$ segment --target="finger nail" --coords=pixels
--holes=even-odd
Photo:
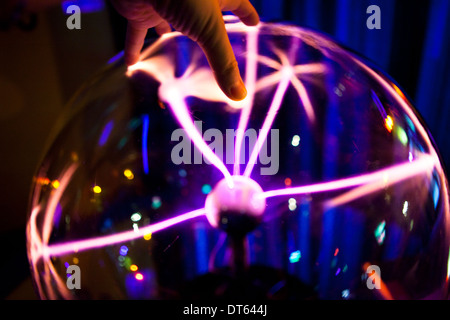
[[[229,91],[230,93],[230,98],[234,100],[242,100],[246,97],[247,93],[247,91],[243,82],[241,80],[232,85]]]
[[[125,55],[124,59],[127,66],[131,66],[137,63],[139,59],[139,56],[135,55]]]

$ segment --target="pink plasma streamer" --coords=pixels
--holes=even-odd
[[[205,142],[200,134],[196,128],[191,118],[184,100],[178,91],[174,88],[172,88],[167,96],[167,100],[176,118],[184,129],[191,140],[194,144],[209,161],[222,172],[230,188],[234,187],[232,177],[228,170],[224,164]]]
[[[255,86],[257,75],[257,53],[258,37],[257,28],[253,28],[247,32],[247,48],[246,77],[245,82],[247,90],[247,96],[243,102],[244,105],[241,112],[237,131],[235,149],[234,169],[233,174],[236,175],[240,175],[240,159],[242,142],[245,130],[246,130],[253,105],[254,95],[256,90]]]
[[[284,95],[289,84],[289,79],[291,75],[288,70],[277,88],[276,92],[261,130],[257,140],[254,148],[252,152],[243,176],[250,177],[252,171],[257,158],[266,139],[269,131],[272,126],[273,122],[278,111],[281,105]]]
[[[73,252],[77,252],[89,249],[97,248],[128,241],[143,237],[144,235],[158,232],[178,224],[204,215],[206,211],[202,208],[174,217],[170,219],[140,228],[137,231],[133,230],[106,236],[98,237],[90,239],[68,242],[60,244],[53,244],[44,249],[44,256],[58,256]]]
[[[332,191],[353,187],[365,184],[374,184],[371,188],[367,188],[364,192],[357,193],[357,197],[361,197],[369,193],[379,190],[387,186],[412,177],[418,175],[430,172],[435,167],[435,161],[430,155],[424,155],[414,162],[408,162],[371,173],[349,178],[322,183],[283,189],[267,191],[262,194],[263,197],[268,198],[278,196],[285,196],[323,192]],[[356,197],[352,197],[354,200]]]

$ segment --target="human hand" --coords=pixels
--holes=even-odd
[[[204,51],[219,86],[228,97],[234,100],[242,100],[247,94],[244,84],[241,78],[235,57],[227,35],[221,11],[230,11],[240,18],[243,23],[251,26],[259,23],[259,16],[248,0],[111,0],[118,12],[128,20],[127,33],[125,47],[125,62],[130,66],[138,61],[140,52],[143,46],[147,30],[154,27],[158,35],[171,31],[170,24],[177,30],[198,43]]]

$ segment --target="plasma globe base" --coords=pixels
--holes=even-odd
[[[256,27],[247,27],[228,17],[227,28],[248,92],[247,98],[239,102],[230,101],[218,88],[204,56],[197,44],[177,33],[167,34],[149,46],[135,66],[126,69],[121,56],[115,57],[99,75],[85,85],[70,102],[69,109],[47,151],[34,181],[27,232],[28,254],[36,289],[42,299],[170,299],[193,298],[324,299],[401,299],[448,298],[449,262],[449,207],[447,182],[437,151],[427,130],[401,90],[383,73],[321,34],[298,27],[263,23]],[[79,266],[79,277],[67,272],[70,265]],[[367,271],[369,266],[377,266],[380,273],[375,276]]]

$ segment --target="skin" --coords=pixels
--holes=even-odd
[[[199,43],[207,58],[219,86],[228,97],[233,100],[241,100],[245,98],[247,92],[243,83],[233,51],[227,35],[221,11],[231,11],[246,25],[253,26],[259,24],[259,17],[255,9],[248,0],[110,0],[118,12],[128,20],[127,33],[125,47],[125,61],[127,65],[133,65],[138,61],[144,42],[146,34],[149,28],[155,28],[158,34],[162,34],[171,31],[171,27]],[[61,0],[25,0],[27,10],[36,12],[61,3]],[[19,0],[1,0],[0,12],[9,12]]]
[[[239,71],[233,51],[227,35],[222,17],[222,11],[231,11],[246,25],[253,26],[259,23],[259,16],[248,0],[111,0],[118,12],[128,20],[127,34],[125,46],[125,60],[128,65],[132,65],[138,61],[140,52],[143,46],[147,30],[154,27],[159,34],[171,31],[170,25],[193,40],[199,43],[205,54],[213,71],[216,80],[219,86],[228,97],[234,100],[242,100],[247,93]]]

